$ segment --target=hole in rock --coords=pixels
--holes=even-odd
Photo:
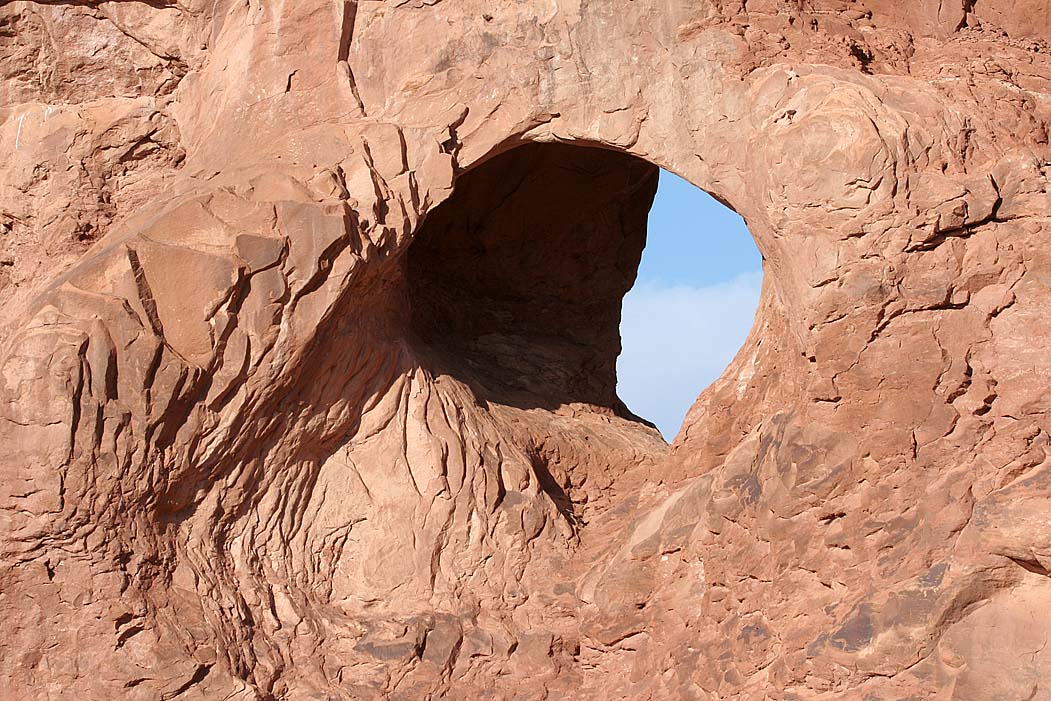
[[[710,195],[668,171],[660,171],[660,183],[649,215],[647,240],[636,283],[624,299],[621,329],[623,351],[618,361],[619,395],[633,411],[655,423],[667,440],[674,439],[690,406],[702,390],[720,377],[746,339],[755,319],[762,279],[762,258],[742,217]]]
[[[561,144],[529,144],[504,153],[460,176],[452,196],[430,213],[408,250],[407,269],[412,310],[412,331],[419,356],[434,371],[468,383],[480,399],[523,408],[555,409],[568,404],[583,403],[629,419],[638,414],[656,422],[668,437],[698,392],[725,368],[751,327],[758,295],[758,254],[746,229],[743,238],[750,251],[721,230],[738,226],[739,217],[699,190],[636,157],[600,148]],[[625,353],[619,364],[623,378],[620,387],[628,405],[618,398],[618,357],[621,353],[622,302],[624,306]],[[644,257],[649,219],[655,244]],[[634,286],[641,260],[645,266],[638,285]],[[651,214],[659,179],[661,193]]]

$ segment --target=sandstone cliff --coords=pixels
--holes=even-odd
[[[0,6],[0,404],[0,695],[14,699],[1051,699],[1051,443],[1051,246],[1051,2],[1047,0],[530,0],[321,0],[17,2]],[[614,394],[620,300],[635,277],[658,166],[678,173],[743,214],[765,259],[765,287],[753,332],[724,376],[699,398],[670,448]]]

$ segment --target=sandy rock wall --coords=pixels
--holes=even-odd
[[[1050,553],[1048,423],[1051,170],[1051,6],[1033,2],[588,2],[304,2],[4,4],[0,17],[0,294],[7,319],[0,334],[0,612],[0,689],[16,698],[282,698],[981,699],[1046,697]],[[656,165],[674,170],[743,214],[765,258],[766,279],[754,331],[721,380],[701,395],[670,449],[612,394],[620,297],[634,279]]]

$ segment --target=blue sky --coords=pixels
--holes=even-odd
[[[753,322],[762,278],[761,257],[741,217],[699,189],[667,171],[661,171],[657,194],[649,218],[648,236],[636,284],[624,300],[621,330],[623,350],[618,362],[618,393],[633,412],[654,422],[669,442],[674,438],[689,407],[704,388],[719,377],[742,344]]]

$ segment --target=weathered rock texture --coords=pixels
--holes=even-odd
[[[1051,4],[1046,0],[683,0],[86,2],[9,2],[0,7],[0,447],[0,696],[12,699],[1051,699],[1051,618],[1051,319]],[[743,213],[766,260],[766,280],[754,331],[723,378],[701,396],[670,449],[614,396],[619,300],[635,276],[657,165],[674,170]]]

